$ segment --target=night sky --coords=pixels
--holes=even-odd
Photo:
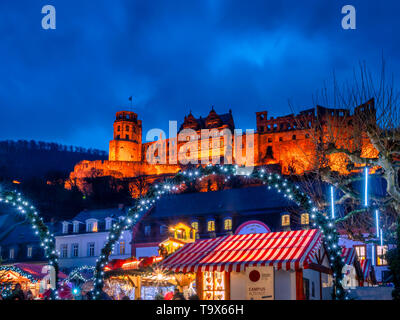
[[[291,113],[288,100],[298,109],[312,107],[312,95],[331,79],[333,70],[339,79],[348,79],[359,62],[364,60],[373,71],[379,71],[382,55],[386,58],[388,70],[394,73],[396,80],[400,75],[400,18],[400,1],[342,1],[336,0],[294,1],[174,0],[109,1],[91,0],[0,0],[0,139],[34,139],[108,150],[108,142],[112,137],[112,124],[115,112],[121,109],[130,109],[129,96],[133,96],[133,109],[143,121],[144,132],[152,128],[168,129],[168,120],[182,121],[191,109],[196,117],[207,115],[213,104],[217,112],[224,113],[232,109],[236,126],[243,129],[255,127],[255,111],[268,110],[271,117]],[[357,30],[343,30],[341,26],[341,7],[347,4],[355,5],[357,12]],[[43,30],[41,26],[41,7],[47,4],[54,5],[57,11],[57,30]]]

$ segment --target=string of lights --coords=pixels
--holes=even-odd
[[[178,191],[179,187],[187,183],[194,183],[208,176],[217,175],[225,176],[227,180],[236,175],[240,175],[248,179],[254,179],[266,185],[268,189],[274,188],[276,191],[303,208],[307,212],[311,212],[311,220],[313,227],[319,228],[323,236],[324,241],[328,254],[333,274],[334,289],[333,294],[334,299],[341,300],[348,299],[347,294],[341,283],[343,276],[342,271],[344,264],[344,260],[341,256],[342,252],[341,248],[338,244],[339,237],[335,225],[335,221],[325,213],[319,211],[315,205],[313,205],[311,198],[302,191],[296,184],[279,174],[268,173],[263,167],[255,170],[250,173],[236,165],[210,165],[179,172],[172,178],[168,179],[162,183],[157,183],[151,186],[146,194],[137,200],[135,205],[129,209],[126,217],[119,222],[114,223],[108,235],[106,244],[103,248],[99,257],[96,262],[96,268],[94,286],[92,291],[94,299],[100,299],[104,284],[104,268],[109,261],[109,257],[116,243],[121,236],[123,231],[135,226],[140,220],[159,199],[165,194],[172,192]]]
[[[58,259],[58,254],[56,250],[54,234],[50,232],[43,219],[39,214],[35,207],[22,197],[20,193],[13,191],[0,190],[0,203],[4,203],[12,206],[16,209],[18,213],[25,217],[26,219],[31,225],[35,235],[39,237],[41,242],[40,245],[44,250],[45,256],[49,261],[49,265],[53,267],[55,272],[55,290],[53,291],[55,299],[58,299],[57,288],[58,290],[58,274],[59,270]]]

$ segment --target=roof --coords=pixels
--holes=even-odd
[[[88,219],[92,219],[103,220],[108,217],[119,218],[117,217],[126,215],[126,211],[123,209],[121,210],[117,208],[110,208],[106,209],[86,210],[80,212],[77,216],[70,220],[72,221],[79,221],[84,222]]]
[[[344,258],[344,263],[348,265],[353,265],[354,261],[355,260],[357,256],[356,251],[354,248],[343,248],[341,257]]]
[[[243,271],[246,267],[257,266],[273,266],[277,269],[296,269],[305,267],[310,263],[315,261],[314,255],[320,248],[322,244],[322,240],[321,233],[316,229],[307,230],[265,233],[259,234],[234,235],[199,241],[188,244],[165,259],[161,264],[161,268],[177,272],[218,271]]]
[[[42,273],[43,269],[46,265],[38,264],[34,264],[18,263],[11,266],[13,270],[17,272],[24,277],[24,273],[32,277],[35,281],[42,280],[48,273],[46,272]],[[67,277],[64,273],[60,272],[59,272],[58,276],[62,279],[68,278]],[[0,269],[7,269],[10,267],[5,266],[1,266]]]
[[[248,187],[244,188],[210,192],[205,192],[182,194],[167,195],[161,198],[156,204],[153,210],[150,214],[152,218],[157,217],[184,216],[197,216],[213,214],[219,214],[239,212],[244,215],[246,212],[263,211],[273,211],[280,210],[284,211],[286,207],[295,206],[293,202],[289,201],[272,189],[269,191],[265,185],[260,187]]]

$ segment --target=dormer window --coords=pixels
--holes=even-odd
[[[111,228],[112,222],[112,218],[107,217],[105,220],[105,228],[106,230],[110,230]]]
[[[67,234],[68,232],[68,227],[69,223],[67,222],[63,222],[62,227],[62,232],[63,234]]]
[[[301,216],[301,225],[309,225],[309,214],[307,213],[302,213]]]
[[[98,223],[96,219],[90,219],[92,220],[87,220],[86,225],[86,231],[89,232],[97,232],[98,230]]]
[[[281,216],[281,223],[282,227],[289,227],[290,225],[290,216],[289,214],[285,214]]]
[[[79,231],[79,221],[74,221],[73,224],[73,231],[74,233],[78,233]]]

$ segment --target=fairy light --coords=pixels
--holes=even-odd
[[[260,180],[263,184],[267,184],[268,191],[273,187],[279,192],[283,191],[284,195],[296,203],[313,212],[312,217],[312,224],[314,227],[318,226],[325,239],[324,241],[330,249],[328,253],[332,262],[332,267],[337,275],[335,278],[335,291],[337,299],[344,299],[346,294],[340,282],[342,274],[336,270],[342,270],[343,264],[341,256],[341,249],[338,250],[338,240],[337,231],[333,223],[319,211],[317,209],[309,197],[304,194],[299,188],[299,186],[277,174],[269,173],[265,174],[265,169],[260,169],[242,177],[247,179],[252,178]],[[128,210],[127,218],[131,219],[129,226],[134,227],[162,195],[172,192],[180,187],[184,187],[189,182],[201,181],[202,179],[214,174],[224,175],[228,179],[233,175],[240,175],[241,171],[238,165],[213,166],[210,164],[205,167],[199,167],[194,172],[190,171],[184,171],[179,173],[174,177],[163,183],[159,183],[150,187],[148,192],[141,198],[137,201],[137,205]],[[103,284],[104,268],[108,262],[111,253],[115,243],[120,236],[122,231],[126,226],[126,222],[116,222],[116,227],[111,230],[106,243],[99,258],[96,262],[96,266],[94,286],[92,292],[95,299],[99,299],[103,288]]]
[[[365,193],[364,198],[365,198],[364,201],[364,206],[367,207],[368,205],[368,178],[369,172],[368,167],[365,167],[364,172],[365,170],[365,183],[364,190],[365,188],[364,193]]]
[[[333,186],[330,187],[331,203],[331,218],[334,219],[335,217],[334,199],[334,190]]]

